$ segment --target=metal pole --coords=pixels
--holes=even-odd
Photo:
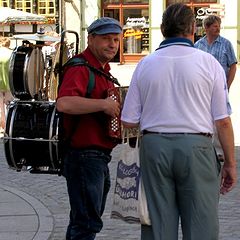
[[[80,12],[81,16],[80,21],[80,51],[83,51],[85,48],[85,28],[86,24],[85,19],[85,13],[86,5],[85,0],[80,0]]]

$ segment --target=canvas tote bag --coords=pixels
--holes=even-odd
[[[147,225],[151,225],[144,188],[141,179],[140,169],[139,152],[139,142],[140,136],[137,137],[136,143],[135,147],[131,147],[129,143],[128,131],[127,129],[123,131],[123,139],[127,139],[125,143],[124,140],[120,146],[120,158],[117,165],[117,170],[114,191],[113,201],[111,213],[111,218],[115,218],[120,219],[129,223],[139,223]]]

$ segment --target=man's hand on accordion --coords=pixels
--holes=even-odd
[[[119,102],[118,102],[114,100],[110,97],[109,97],[105,99],[104,110],[103,110],[105,114],[112,116],[110,117],[115,117],[119,116],[120,112],[120,106]]]

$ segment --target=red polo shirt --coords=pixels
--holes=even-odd
[[[116,144],[108,136],[108,121],[110,117],[103,112],[98,112],[94,113],[77,115],[70,115],[64,114],[64,128],[67,134],[71,134],[71,147],[78,148],[95,148],[112,149]],[[64,74],[64,78],[59,91],[58,97],[69,96],[78,96],[85,97],[89,80],[89,69],[85,66],[75,66],[73,67],[69,67]],[[91,98],[96,99],[103,99],[107,97],[107,89],[108,89],[114,86],[114,84],[108,80],[102,75],[98,74],[95,74],[95,84],[93,89],[91,93]],[[111,70],[109,64],[106,64],[104,70],[101,65],[91,52],[88,47],[85,51],[78,55],[79,56],[84,58],[91,65],[98,69],[107,73]]]

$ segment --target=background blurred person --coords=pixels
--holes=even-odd
[[[6,106],[12,99],[13,101],[13,97],[9,89],[9,62],[12,52],[13,51],[9,49],[11,43],[9,38],[5,37],[0,37],[0,106],[1,124],[0,122],[1,133],[5,132],[4,131],[6,118]]]
[[[220,36],[221,22],[221,18],[215,15],[209,15],[203,20],[203,24],[205,29],[206,35],[195,43],[195,47],[209,53],[215,57],[224,69],[226,76],[227,86],[228,90],[229,90],[235,76],[237,68],[237,59],[235,55],[233,47],[230,41],[224,37]],[[218,157],[222,161],[224,161],[224,154],[215,128],[214,135],[214,144]]]
[[[235,55],[233,47],[230,41],[224,37],[220,36],[221,22],[221,18],[215,15],[209,15],[203,20],[203,24],[205,29],[206,35],[195,43],[195,47],[211,54],[217,59],[224,69],[226,76],[228,89],[229,89],[234,79],[236,73],[237,67],[237,59]]]

